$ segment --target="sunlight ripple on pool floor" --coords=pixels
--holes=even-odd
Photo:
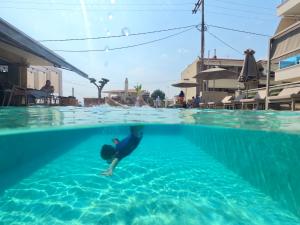
[[[109,179],[98,175],[107,165],[99,160],[99,145],[111,139],[110,134],[92,137],[43,167],[4,192],[0,200],[0,224],[71,224],[133,224],[138,225],[149,224],[181,224],[230,224],[249,225],[253,224],[288,225],[299,224],[300,220],[288,211],[286,211],[270,198],[251,186],[245,181],[227,169],[189,141],[183,137],[176,137],[176,139],[171,135],[145,135],[144,139],[136,152],[119,165],[114,176]]]

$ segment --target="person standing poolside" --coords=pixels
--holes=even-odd
[[[155,108],[159,108],[161,105],[161,101],[159,96],[158,95],[155,101]]]
[[[184,103],[184,99],[185,95],[183,91],[181,90],[178,96],[178,98],[179,104],[183,104]]]
[[[138,146],[143,136],[143,126],[131,126],[130,129],[130,133],[126,138],[121,141],[120,142],[117,138],[113,139],[113,144],[114,142],[115,146],[109,145],[103,145],[100,152],[100,155],[102,159],[107,161],[110,165],[108,169],[102,173],[101,174],[101,175],[108,176],[112,176],[114,170],[120,161],[124,158],[131,154]]]

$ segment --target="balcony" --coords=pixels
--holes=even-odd
[[[300,15],[300,1],[298,0],[283,0],[281,4],[277,7],[277,15],[280,16],[287,16]]]

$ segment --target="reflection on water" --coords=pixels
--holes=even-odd
[[[187,109],[155,109],[148,107],[134,107],[126,109],[106,106],[88,108],[84,107],[20,107],[0,108],[0,129],[23,128],[37,128],[79,125],[117,124],[140,123],[175,124],[193,124],[212,125],[226,127],[261,130],[284,131],[289,131],[293,132],[300,131],[300,112],[254,111],[209,110]]]

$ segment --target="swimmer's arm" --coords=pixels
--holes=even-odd
[[[119,160],[118,158],[115,158],[112,162],[107,170],[102,173],[102,175],[107,176],[112,176],[113,174],[114,169],[115,169],[118,164]]]

